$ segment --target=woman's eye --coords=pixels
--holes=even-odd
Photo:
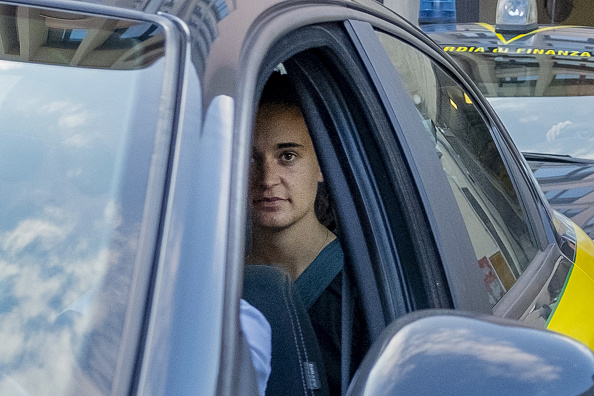
[[[290,152],[286,152],[281,155],[282,160],[287,161],[291,161],[296,158],[296,156],[295,154]]]

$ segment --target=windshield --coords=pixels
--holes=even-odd
[[[481,52],[458,51],[458,47],[444,47],[444,50],[454,57],[488,99],[502,120],[520,150],[525,152],[568,155],[578,158],[594,159],[594,127],[590,121],[594,113],[594,57],[583,51],[558,50],[523,47],[481,48]]]

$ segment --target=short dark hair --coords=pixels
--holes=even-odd
[[[259,106],[270,104],[284,105],[284,106],[301,108],[301,104],[295,88],[290,79],[286,74],[282,74],[278,71],[274,71],[266,83],[263,89],[259,103]]]

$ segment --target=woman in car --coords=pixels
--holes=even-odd
[[[319,185],[323,179],[311,138],[301,111],[298,98],[287,77],[275,71],[264,89],[255,120],[249,194],[249,207],[252,231],[247,260],[249,264],[265,264],[280,268],[290,275],[308,312],[322,352],[331,394],[341,394],[341,318],[342,274],[344,266],[344,255],[339,241],[334,233],[320,222],[316,214],[316,199]],[[367,348],[368,341],[362,318],[354,303],[354,313],[351,374],[357,366]]]

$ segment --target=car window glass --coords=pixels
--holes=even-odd
[[[464,89],[425,55],[411,46],[382,32],[376,32],[395,68],[399,73],[417,108],[427,131],[435,143],[435,152],[440,159],[461,212],[475,251],[478,264],[484,275],[484,281],[490,300],[493,305],[507,292],[535,256],[537,249],[530,235],[523,211],[511,180],[497,147],[483,118]]]
[[[139,239],[155,137],[164,68],[164,33],[158,25],[25,7],[4,5],[1,9],[3,50],[0,55],[0,202],[0,337],[3,341],[0,356],[0,394],[109,394],[116,366]],[[70,387],[73,382],[86,384],[84,392]]]

